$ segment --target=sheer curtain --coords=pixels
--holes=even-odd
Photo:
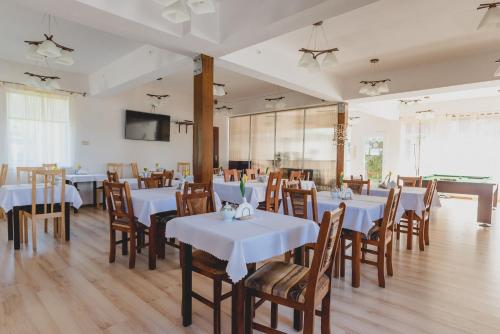
[[[9,164],[13,167],[22,166],[38,166],[44,163],[56,163],[61,166],[71,166],[70,143],[70,130],[69,97],[60,95],[26,90],[7,89],[6,94],[7,118],[7,147]]]
[[[401,160],[403,164],[401,170],[414,176],[418,163],[419,147],[418,143],[420,133],[420,175],[437,174],[445,174],[475,176],[491,176],[500,180],[500,153],[498,149],[500,145],[500,118],[468,118],[453,120],[442,118],[421,122],[419,131],[419,121],[404,121],[402,125],[402,137]]]

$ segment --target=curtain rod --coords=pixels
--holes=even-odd
[[[79,95],[83,97],[85,97],[89,94],[88,93],[69,90],[59,89],[55,89],[52,91],[56,91],[66,93],[72,95]],[[5,84],[21,86],[25,87],[34,88],[32,87],[22,83],[12,82],[8,81],[0,80],[0,84]]]

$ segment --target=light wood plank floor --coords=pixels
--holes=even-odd
[[[48,234],[39,233],[38,253],[33,255],[30,247],[14,252],[12,242],[7,242],[5,222],[0,223],[0,333],[212,333],[212,311],[194,300],[193,325],[187,329],[182,327],[180,313],[181,285],[177,251],[168,247],[166,260],[160,260],[156,271],[148,271],[146,254],[139,255],[135,270],[128,270],[127,258],[117,254],[117,263],[108,264],[108,237],[107,216],[102,210],[82,209],[73,219],[71,243],[59,244]],[[500,333],[500,229],[497,224],[490,228],[480,228],[474,222],[476,201],[447,199],[443,201],[444,207],[436,211],[431,227],[431,245],[424,252],[407,250],[402,239],[395,250],[395,277],[387,279],[385,290],[377,287],[375,267],[363,265],[361,289],[350,288],[350,277],[335,281],[332,316],[333,333]],[[292,311],[280,307],[280,329],[291,333]],[[194,276],[194,288],[211,296],[211,281]],[[230,301],[225,301],[223,311],[223,332],[228,333],[230,329]],[[268,321],[269,307],[265,305],[257,311],[259,321]]]

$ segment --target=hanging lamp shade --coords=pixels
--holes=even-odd
[[[57,44],[50,40],[46,40],[40,44],[37,49],[37,53],[41,55],[49,58],[53,58],[60,57],[61,55],[61,49],[55,45]]]
[[[55,59],[57,60],[53,61],[58,64],[69,66],[73,65],[74,64],[74,60],[71,54],[71,52],[64,50],[61,51],[61,56]]]
[[[26,54],[26,58],[33,61],[43,61],[45,60],[45,56],[42,55],[37,52],[38,46],[36,45],[30,45],[29,48],[28,52]]]
[[[214,2],[211,0],[187,0],[187,4],[191,9],[191,10],[194,14],[199,15],[213,13],[216,11]]]
[[[282,109],[286,107],[286,102],[282,99],[278,101],[277,100],[275,107],[277,109]]]
[[[322,62],[321,67],[327,69],[332,67],[339,62],[334,52],[330,52],[332,53],[327,53]]]
[[[226,92],[223,86],[214,85],[214,95],[219,97],[227,95],[226,94]]]
[[[181,0],[153,0],[156,2],[160,4],[161,5],[165,6],[169,6]]]
[[[311,63],[315,61],[312,54],[310,53],[304,52],[300,58],[298,64],[299,67],[307,68],[309,67]]]
[[[378,84],[378,92],[381,94],[389,93],[390,91],[389,85],[388,81],[384,81],[386,82],[380,82],[382,83]]]
[[[495,72],[494,75],[496,77],[500,77],[500,65]]]
[[[361,88],[360,86],[359,94],[366,95],[368,93],[369,89],[369,84],[362,84]]]
[[[188,8],[184,2],[182,1],[176,1],[170,5],[165,7],[163,11],[162,12],[162,17],[175,24],[185,22],[190,20],[190,13]]]
[[[376,85],[368,84],[368,86],[366,94],[369,96],[375,96],[379,95],[379,91],[377,86]]]
[[[266,101],[265,106],[266,109],[273,109],[275,107],[275,103],[272,101]]]
[[[59,84],[56,80],[52,79],[45,82],[45,88],[51,90],[56,90],[61,89],[61,88]]]
[[[40,83],[42,82],[36,78],[32,76],[30,76],[25,80],[25,84],[30,87],[36,88],[40,88]]]
[[[478,30],[483,29],[492,29],[499,28],[500,26],[500,7],[490,7],[492,8],[488,8],[485,14],[479,24],[477,28]]]
[[[313,61],[308,65],[307,69],[311,72],[317,72],[321,70],[320,65],[318,61],[318,60],[313,58]]]

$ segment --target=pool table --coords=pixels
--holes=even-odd
[[[467,176],[439,174],[434,174],[423,178],[424,187],[429,180],[437,180],[437,192],[473,195],[478,196],[478,203],[477,222],[491,224],[493,208],[497,206],[498,194],[498,184],[490,177]]]

